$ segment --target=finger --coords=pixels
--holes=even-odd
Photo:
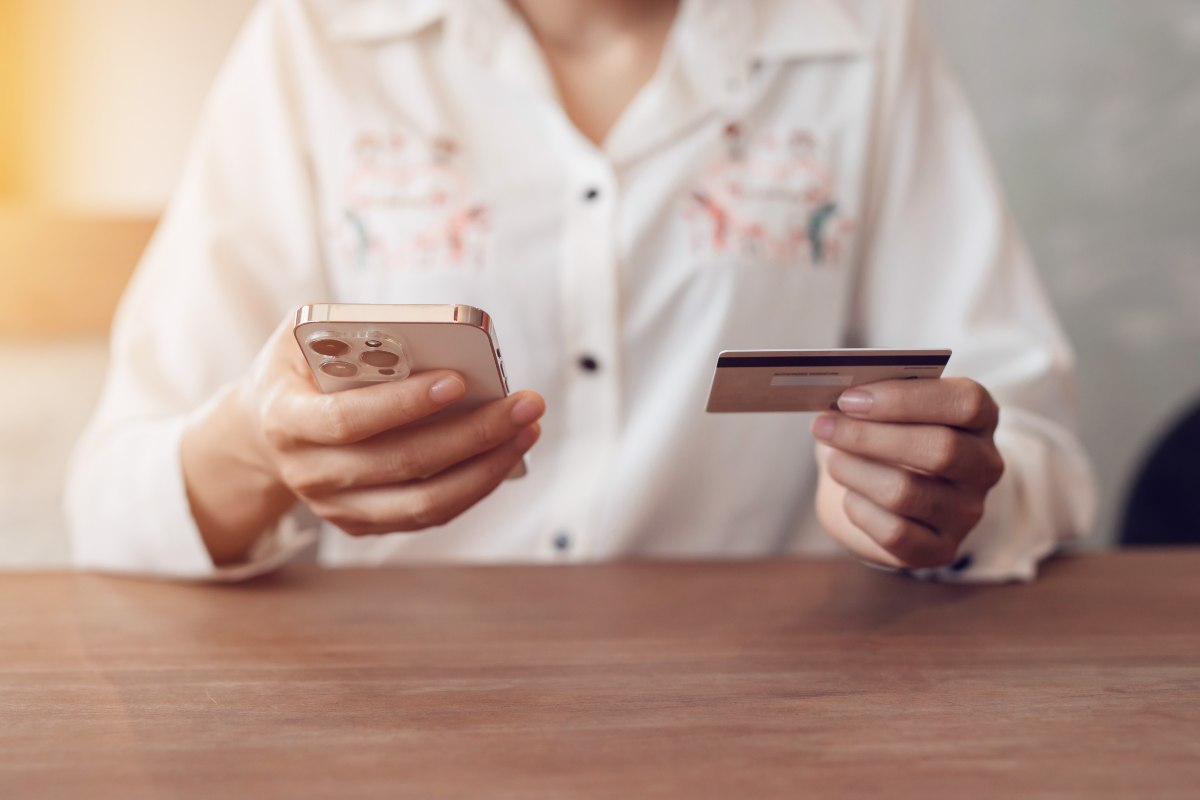
[[[445,524],[473,506],[492,492],[511,474],[524,455],[537,441],[539,434],[538,426],[529,426],[507,443],[426,480],[389,486],[350,490],[326,497],[309,504],[313,511],[352,535],[376,535],[395,532],[418,531]]]
[[[813,422],[812,434],[820,441],[834,448],[883,463],[902,466],[969,485],[989,488],[997,482],[1003,470],[1003,462],[991,441],[955,428],[938,425],[898,424],[867,421],[835,413],[819,415]]]
[[[849,415],[873,421],[944,425],[981,433],[994,431],[999,419],[998,407],[991,395],[980,384],[965,378],[946,378],[937,380],[896,380],[879,382],[853,388],[842,394],[837,402],[839,410]]]
[[[858,492],[848,489],[843,501],[847,517],[885,550],[899,560],[904,568],[918,568],[943,566],[951,563],[955,558],[960,541],[955,538],[938,535],[928,527],[912,520],[892,513]]]
[[[982,517],[983,503],[979,492],[969,492],[958,486],[899,467],[883,464],[835,450],[831,452],[827,460],[827,467],[832,478],[845,487],[862,495],[880,507],[897,515],[921,523],[940,535],[958,536],[972,529]]]
[[[546,409],[543,399],[534,392],[521,392],[511,397],[495,401],[466,415],[393,430],[355,444],[333,447],[317,446],[296,454],[286,462],[282,470],[284,481],[299,494],[306,496],[353,488],[397,483],[427,478],[506,443],[540,418]]]
[[[293,441],[329,445],[344,445],[359,442],[381,433],[422,420],[462,397],[466,390],[465,380],[458,374],[446,369],[412,374],[403,380],[382,383],[324,395],[314,390],[282,391],[272,399],[269,409],[268,434],[276,434]]]

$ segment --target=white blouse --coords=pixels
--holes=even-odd
[[[1092,524],[1094,492],[1089,466],[1074,433],[1073,359],[1006,210],[970,113],[927,37],[914,0],[684,0],[657,71],[598,148],[572,128],[527,28],[503,0],[267,0],[255,11],[214,88],[182,184],[120,307],[114,327],[110,375],[99,407],[74,456],[66,500],[77,563],[83,567],[184,577],[236,578],[273,568],[316,539],[320,563],[338,565],[441,561],[573,563],[622,557],[731,558],[838,551],[814,520],[816,470],[808,415],[709,415],[703,410],[716,356],[724,348],[953,347],[949,372],[981,381],[1003,406],[997,440],[1009,468],[964,547],[970,566],[934,572],[949,579],[1029,579],[1039,559]],[[450,524],[421,533],[354,539],[298,508],[263,536],[246,566],[215,570],[188,509],[179,460],[180,434],[249,364],[276,324],[300,303],[321,302],[462,303],[484,307],[497,321],[511,386],[541,391],[549,406],[528,477],[508,483]]]

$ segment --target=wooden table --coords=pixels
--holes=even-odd
[[[1089,556],[1052,562],[1034,585],[983,588],[922,584],[846,562],[795,561],[731,564],[639,564],[543,568],[429,568],[329,571],[301,567],[241,586],[180,585],[72,574],[0,576],[0,798],[518,797],[1053,797],[1200,797],[1200,552],[1168,551]]]

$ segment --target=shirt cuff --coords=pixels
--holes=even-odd
[[[988,495],[984,518],[961,544],[956,562],[946,567],[909,571],[915,577],[926,580],[991,583],[1034,580],[1040,562],[1067,543],[1083,537],[1094,525],[1097,497],[1092,469],[1078,444],[1062,427],[1020,409],[1005,409],[1006,419],[994,437],[1006,464],[1004,476]]]
[[[245,562],[227,566],[215,566],[191,511],[183,475],[180,446],[185,431],[205,408],[192,414],[146,423],[126,432],[93,455],[85,487],[69,500],[69,513],[73,517],[75,561],[82,568],[142,576],[228,582],[244,580],[276,569],[317,540],[317,529],[293,510],[259,537]]]
[[[163,540],[175,539],[174,543],[180,556],[178,578],[224,582],[239,582],[276,570],[316,541],[318,531],[302,524],[293,511],[286,514],[276,524],[261,533],[244,561],[220,567],[214,564],[192,513],[187,495],[180,454],[183,434],[199,415],[207,413],[206,407],[181,419],[173,428],[168,452],[169,462],[161,465],[162,475],[170,475],[172,518],[169,522],[170,533]]]

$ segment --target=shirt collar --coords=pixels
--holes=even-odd
[[[683,12],[685,23],[703,29],[715,38],[727,39],[732,32],[744,38],[740,44],[747,45],[753,56],[769,59],[812,58],[860,55],[870,47],[862,28],[836,0],[757,0],[753,2],[735,2],[731,0],[685,0]],[[331,38],[343,41],[374,42],[411,36],[444,20],[457,0],[333,0],[324,4]],[[480,4],[471,3],[476,14],[481,11]]]
[[[330,37],[336,41],[367,43],[384,41],[412,36],[442,21],[449,11],[450,0],[331,0],[322,4]]]
[[[870,49],[870,42],[860,23],[851,16],[842,3],[835,0],[760,0],[758,24],[751,49],[754,56],[767,59],[789,59],[847,57],[862,55]]]
[[[838,0],[755,0],[751,2],[732,2],[728,0],[685,0],[676,32],[680,44],[704,71],[719,66],[728,69],[736,62],[748,63],[754,60],[794,60],[859,56],[869,50],[870,44],[859,23],[851,17]]]

